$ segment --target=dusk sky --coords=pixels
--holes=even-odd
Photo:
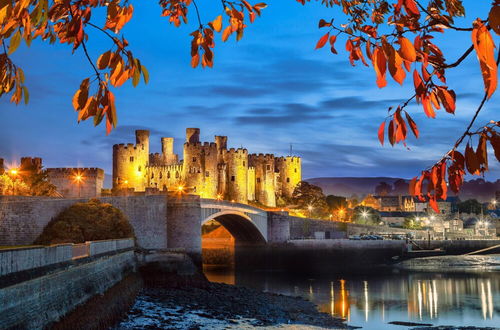
[[[315,43],[325,32],[317,28],[318,19],[334,17],[339,24],[345,18],[337,10],[327,9],[315,3],[303,6],[293,0],[272,1],[260,18],[246,29],[244,38],[236,44],[233,36],[224,44],[217,35],[214,69],[191,69],[190,64],[190,32],[195,29],[194,16],[189,27],[176,28],[160,15],[161,11],[155,1],[136,1],[134,17],[123,31],[134,53],[150,71],[151,83],[133,88],[130,82],[115,91],[119,119],[118,128],[106,137],[104,124],[95,128],[91,121],[76,124],[77,114],[72,108],[71,99],[82,79],[91,75],[92,71],[80,48],[72,57],[70,45],[51,46],[36,41],[29,50],[24,44],[11,58],[25,70],[31,101],[27,106],[9,104],[9,96],[0,98],[0,156],[10,163],[25,155],[43,157],[45,167],[99,167],[111,174],[113,144],[135,142],[134,129],[151,129],[152,152],[160,152],[160,136],[176,137],[176,151],[182,155],[185,127],[200,127],[202,141],[213,141],[213,135],[228,135],[230,148],[244,146],[252,153],[288,154],[292,142],[294,154],[303,157],[303,178],[326,176],[386,176],[411,178],[440,158],[463,131],[481,99],[483,88],[478,62],[473,52],[460,68],[447,71],[449,86],[458,93],[456,116],[440,110],[436,119],[426,119],[421,107],[414,104],[409,108],[421,131],[421,139],[409,139],[409,151],[401,145],[394,147],[380,145],[376,136],[378,127],[387,114],[387,107],[396,105],[412,95],[413,83],[408,77],[403,88],[388,77],[388,87],[377,89],[373,68],[349,65],[343,37],[337,43],[338,55],[331,54],[328,49],[314,50]],[[447,51],[449,62],[454,62],[471,44],[470,33],[446,32],[446,39],[440,37],[436,43]],[[466,0],[467,18],[457,22],[457,26],[468,26],[475,17],[486,17],[491,1]],[[479,116],[476,127],[498,117],[500,91],[496,91]],[[100,34],[92,33],[89,42],[89,50],[94,59],[111,46],[110,41]],[[491,153],[489,174],[485,178],[494,180],[500,177],[500,166]],[[207,22],[219,15],[219,2],[216,10],[202,7],[202,19]]]

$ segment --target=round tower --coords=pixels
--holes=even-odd
[[[223,152],[225,150],[227,150],[227,136],[215,136],[215,142],[217,146],[218,162],[221,163],[224,161]]]
[[[275,164],[274,155],[270,154],[257,154],[259,155],[253,154],[249,156],[250,167],[251,166],[255,168],[255,199],[262,204],[272,207],[276,207],[275,184]]]
[[[224,152],[224,160],[226,164],[227,176],[227,182],[225,198],[228,200],[240,203],[248,203],[248,196],[247,192],[248,184],[248,150],[240,148],[236,150],[232,148]]]
[[[200,129],[198,128],[186,128],[186,142],[192,144],[201,142],[200,141],[199,137],[200,135]]]
[[[162,157],[164,165],[170,165],[175,164],[178,162],[178,158],[176,154],[174,152],[174,138],[172,137],[162,137],[161,139],[162,151]]]
[[[149,157],[149,138],[150,134],[149,130],[136,130],[136,146],[137,146],[139,150],[145,151],[148,157]]]
[[[199,195],[204,198],[216,199],[218,194],[218,158],[217,147],[216,143],[211,143],[205,142],[202,147],[202,158],[203,180],[204,183],[203,190]]]
[[[286,157],[280,157],[275,159],[276,170],[278,173],[278,180],[277,184],[280,188],[281,195],[288,198],[291,198],[295,188],[301,180],[301,157],[288,156]]]
[[[200,194],[200,191],[203,191],[204,186],[203,177],[203,173],[204,169],[202,165],[202,146],[200,142],[186,142],[184,145],[183,159],[182,180],[180,184],[185,187],[187,192],[195,194]]]

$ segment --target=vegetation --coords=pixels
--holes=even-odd
[[[367,66],[371,62],[376,76],[375,83],[380,89],[388,85],[387,75],[402,86],[410,76],[414,91],[399,103],[388,106],[389,113],[380,126],[377,134],[381,144],[387,139],[391,145],[405,144],[410,131],[418,139],[420,132],[407,107],[414,101],[421,105],[424,115],[434,119],[441,108],[450,115],[456,112],[456,94],[447,78],[448,71],[461,67],[465,59],[475,53],[478,62],[477,71],[484,81],[484,95],[472,115],[469,123],[448,152],[433,165],[411,181],[409,188],[412,194],[427,199],[434,210],[438,212],[437,200],[446,199],[448,187],[457,194],[467,173],[478,176],[488,170],[488,147],[500,161],[500,122],[494,120],[474,126],[479,113],[497,89],[499,54],[495,56],[495,41],[500,34],[500,0],[490,0],[491,6],[478,18],[472,21],[465,21],[466,10],[462,0],[327,0],[295,0],[302,4],[317,2],[325,7],[325,16],[329,7],[339,7],[346,17],[320,19],[318,26],[324,31],[316,45],[316,50],[328,46],[332,53],[337,54],[336,45],[341,38],[345,38],[345,47],[352,65],[360,62]],[[141,80],[148,81],[150,73],[131,51],[128,42],[120,31],[133,18],[134,6],[126,0],[0,0],[0,39],[3,51],[0,55],[0,95],[11,94],[11,102],[29,101],[23,70],[10,59],[23,39],[29,46],[35,38],[51,44],[58,42],[70,45],[73,52],[81,48],[93,73],[82,81],[73,98],[73,107],[79,112],[78,121],[92,118],[96,126],[105,119],[107,133],[116,126],[117,118],[114,95],[111,90],[130,80],[135,87]],[[247,0],[221,0],[223,15],[204,13],[204,17],[213,17],[213,21],[202,21],[196,0],[159,0],[160,12],[175,26],[188,23],[188,13],[196,18],[190,52],[192,66],[213,67],[216,34],[220,32],[222,41],[226,41],[233,35],[240,40],[248,23],[252,23],[265,7],[265,3],[250,4]],[[436,35],[462,33],[465,46],[459,57],[450,61],[448,57],[449,49],[443,49],[436,44]],[[103,52],[97,59],[91,59],[86,46],[90,41],[89,33],[92,29],[111,39],[112,48]],[[104,22],[96,22],[94,18],[105,16]],[[99,11],[106,11],[106,15],[98,15]],[[468,5],[472,7],[475,3],[470,1]]]
[[[12,175],[7,172],[1,175],[0,176],[0,195],[36,196],[57,196],[56,188],[48,179],[47,174],[43,171],[38,172],[34,171],[23,171],[16,175]]]
[[[371,207],[358,206],[354,208],[354,210],[352,218],[352,222],[359,224],[376,225],[378,225],[381,221],[381,217],[379,212]]]
[[[57,217],[51,220],[34,243],[44,245],[60,243],[82,243],[86,241],[127,238],[134,237],[134,232],[125,215],[118,209],[109,204],[102,203],[98,200],[94,199],[84,203],[76,203],[60,213]]]
[[[422,223],[418,221],[413,217],[407,217],[404,219],[403,228],[407,229],[411,229],[418,230],[422,229]]]
[[[475,199],[471,199],[461,202],[459,202],[457,206],[459,212],[464,213],[470,213],[479,214],[486,211],[481,203],[480,203]]]
[[[327,196],[326,197],[326,202],[330,211],[331,212],[340,209],[345,209],[348,207],[348,203],[346,197],[341,196],[329,195]]]
[[[292,203],[306,215],[313,218],[328,218],[330,213],[329,214],[329,210],[325,195],[320,187],[310,184],[305,181],[301,181],[297,186],[294,191],[292,195]]]

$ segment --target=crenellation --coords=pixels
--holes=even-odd
[[[246,148],[227,148],[227,136],[215,136],[215,142],[201,142],[199,138],[201,131],[197,128],[186,128],[186,138],[183,148],[183,159],[179,160],[177,155],[173,153],[174,138],[161,138],[162,152],[149,154],[149,131],[136,131],[136,145],[130,144],[126,146],[122,144],[113,146],[113,188],[132,188],[136,191],[143,191],[147,188],[151,188],[157,191],[181,191],[198,195],[204,198],[218,199],[222,198],[241,203],[256,201],[262,204],[275,207],[277,194],[293,192],[296,183],[300,182],[300,157],[276,157],[272,154],[250,154]],[[288,176],[280,176],[279,172],[285,169],[289,172],[295,174],[292,181]]]

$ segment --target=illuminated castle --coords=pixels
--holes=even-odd
[[[232,148],[227,149],[227,136],[215,136],[215,142],[208,142],[200,143],[199,138],[200,132],[199,128],[187,128],[182,162],[173,151],[174,138],[161,138],[162,153],[150,154],[149,145],[149,130],[136,130],[136,144],[121,144],[113,146],[113,188],[132,188],[136,191],[143,191],[147,188],[155,188],[165,191],[183,190],[190,193],[199,195],[203,198],[222,199],[243,203],[254,201],[269,206],[275,206],[277,197],[291,197],[295,187],[301,180],[301,158],[292,156],[276,157],[271,154],[248,154],[247,149],[240,148],[236,149]]]

